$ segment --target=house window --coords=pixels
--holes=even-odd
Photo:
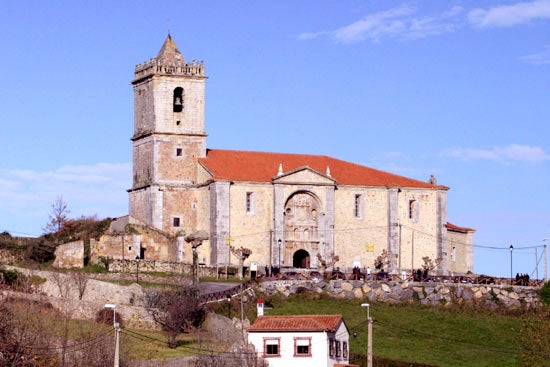
[[[184,104],[183,95],[183,88],[179,87],[178,87],[174,89],[173,96],[173,112],[181,112],[183,109],[183,102]]]
[[[330,357],[334,357],[335,353],[335,341],[334,339],[330,339],[329,342],[329,355]]]
[[[180,227],[181,223],[180,222],[180,218],[178,217],[174,217],[173,220],[173,224],[172,222],[173,227]]]
[[[341,346],[340,341],[336,340],[335,341],[335,355],[337,358],[341,356]]]
[[[176,148],[176,156],[180,157],[181,155],[182,157],[182,148]]]
[[[311,338],[309,337],[298,337],[294,338],[294,356],[297,357],[310,357],[311,355]]]
[[[348,343],[345,341],[343,341],[342,344],[342,355],[344,359],[347,359],[348,357]]]
[[[354,199],[354,217],[357,218],[361,218],[362,216],[361,204],[362,200],[362,195],[358,194],[355,194]]]
[[[264,357],[280,357],[280,338],[264,338]]]
[[[419,204],[417,200],[415,199],[410,199],[409,201],[408,214],[409,220],[413,221],[414,222],[418,221],[419,211]]]
[[[246,200],[245,204],[246,208],[246,213],[249,214],[254,214],[255,212],[255,196],[254,192],[247,192],[246,195]]]

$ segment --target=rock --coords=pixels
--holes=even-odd
[[[352,291],[353,289],[353,285],[351,283],[347,282],[342,282],[341,287],[344,291]]]

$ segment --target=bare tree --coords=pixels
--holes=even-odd
[[[422,258],[423,262],[422,267],[425,271],[429,271],[430,272],[434,270],[437,266],[439,266],[442,261],[441,257],[435,260],[433,260],[428,256],[426,256]]]
[[[56,200],[52,205],[51,212],[49,216],[49,221],[43,229],[46,233],[55,233],[59,231],[69,220],[68,215],[70,211],[67,206],[67,203],[63,201],[62,196],[58,196]]]
[[[340,260],[338,255],[336,255],[333,253],[329,255],[326,259],[321,256],[318,252],[317,257],[317,258],[319,262],[320,268],[321,273],[324,275],[328,268],[334,267],[335,264]]]
[[[168,345],[171,349],[177,347],[176,339],[178,335],[189,330],[193,327],[197,327],[203,317],[203,308],[200,302],[198,288],[191,286],[184,286],[177,289],[170,289],[159,291],[154,290],[147,293],[147,306],[149,311],[156,323],[158,323],[166,334],[168,341]]]
[[[64,274],[57,272],[51,272],[51,277],[54,283],[57,287],[59,292],[59,297],[62,298],[68,298],[70,294],[71,286],[70,282],[68,280],[68,276]]]
[[[72,282],[75,284],[78,292],[78,296],[81,301],[82,299],[86,289],[89,278],[86,274],[79,272],[75,272],[71,274],[71,276]]]
[[[376,270],[379,271],[383,271],[385,267],[389,266],[390,260],[390,255],[387,250],[384,249],[381,254],[375,259],[374,264]]]
[[[248,248],[241,247],[237,249],[230,245],[230,249],[231,253],[237,257],[239,261],[239,279],[243,279],[243,265],[245,260],[252,254],[252,250]]]

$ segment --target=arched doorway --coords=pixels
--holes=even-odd
[[[283,259],[287,264],[297,268],[309,268],[316,265],[316,256],[319,251],[321,236],[319,229],[319,224],[320,220],[323,216],[320,201],[313,193],[306,191],[298,191],[289,197],[285,204],[284,219],[284,230],[285,234]]]
[[[310,266],[310,254],[306,251],[302,249],[296,251],[293,256],[293,267],[298,268],[309,268]]]

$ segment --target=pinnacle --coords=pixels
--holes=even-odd
[[[178,49],[170,34],[169,33],[165,41],[156,58],[159,63],[163,65],[177,65],[186,64],[183,56]]]

